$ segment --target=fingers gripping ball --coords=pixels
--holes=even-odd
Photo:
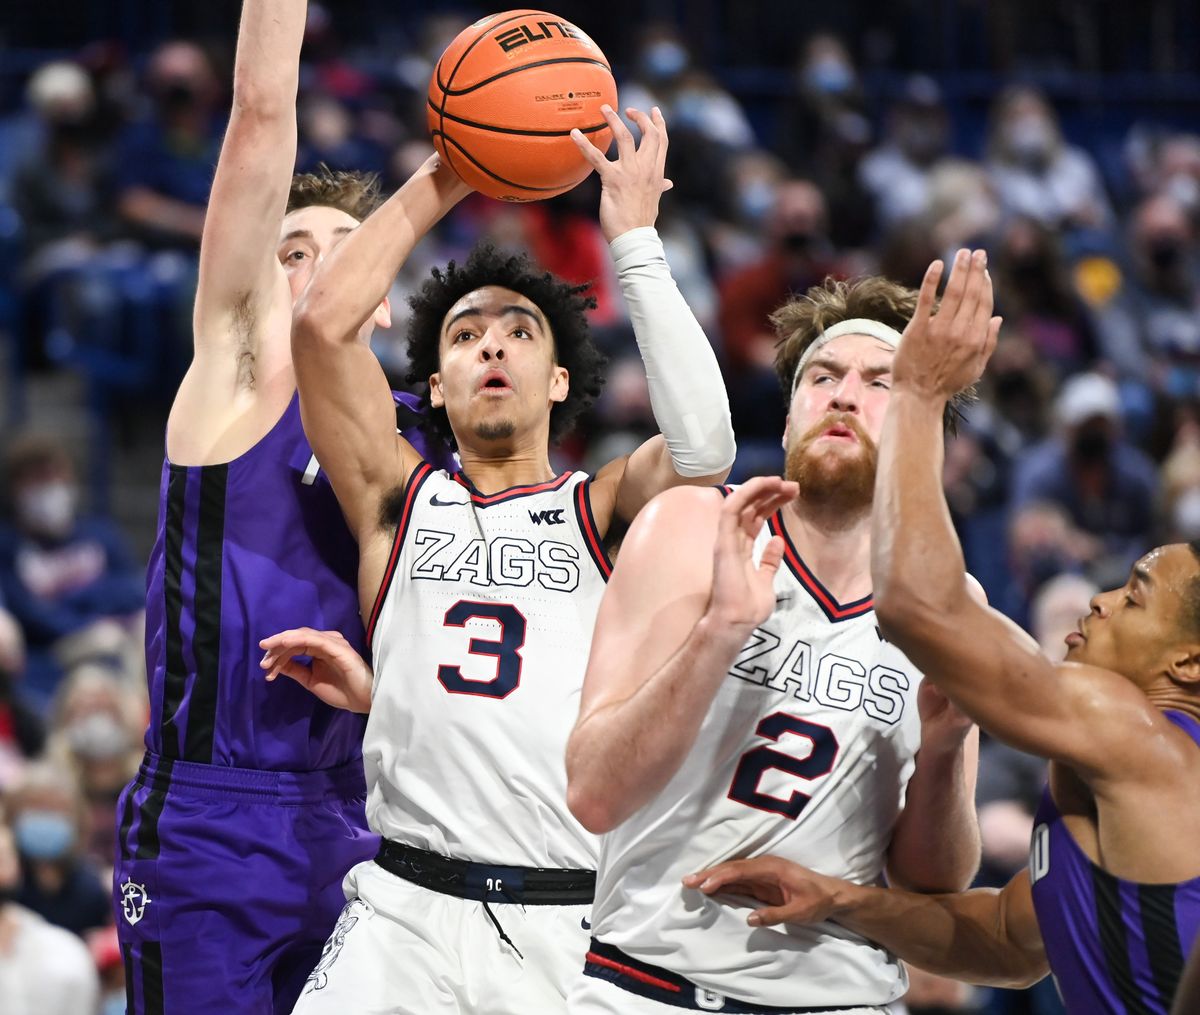
[[[574,127],[584,132],[601,151],[607,149],[612,135],[599,109],[604,103],[616,107],[616,87],[608,61],[593,41],[573,24],[544,11],[516,10],[483,18],[460,33],[439,59],[429,85],[427,119],[435,147],[449,166],[471,187],[492,197],[509,201],[531,201],[555,196],[574,187],[592,171],[569,135]]]

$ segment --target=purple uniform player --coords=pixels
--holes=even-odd
[[[1033,902],[1047,958],[1063,998],[1072,1012],[1167,1015],[1190,948],[1200,931],[1200,876],[1176,883],[1146,883],[1118,877],[1093,862],[1074,839],[1049,789],[1045,790],[1036,815],[1029,868]],[[1167,712],[1165,717],[1184,731],[1200,748],[1200,721],[1182,712]]]
[[[261,1015],[290,1011],[344,903],[340,880],[351,866],[374,855],[378,840],[366,830],[361,745],[365,717],[329,707],[291,682],[271,687],[262,678],[260,639],[301,624],[339,632],[360,653],[365,641],[357,604],[357,549],[303,431],[290,350],[292,306],[325,254],[365,216],[377,198],[372,184],[349,173],[292,178],[296,144],[295,100],[306,4],[300,0],[245,0],[240,28],[232,112],[207,209],[194,318],[194,356],[168,420],[156,544],[150,564],[147,597],[147,662],[151,711],[144,764],[118,803],[115,905],[131,1013],[232,1012]],[[374,324],[389,321],[386,302],[360,332],[365,341]]]
[[[1068,636],[1065,662],[1052,661],[1012,623],[963,593],[961,551],[942,492],[941,418],[950,395],[977,379],[997,338],[985,256],[960,252],[937,318],[927,319],[942,269],[936,264],[924,282],[922,301],[894,360],[893,392],[879,450],[872,569],[880,629],[960,707],[1000,740],[1050,760],[1049,782],[1035,821],[1029,866],[1003,887],[933,897],[847,883],[771,858],[721,865],[686,880],[708,892],[735,891],[770,903],[748,917],[753,924],[831,921],[864,935],[925,970],[983,984],[1022,987],[1052,972],[1071,1015],[1167,1015],[1200,923],[1200,542],[1162,546],[1138,560],[1123,587],[1093,597],[1090,612]],[[959,307],[950,327],[938,328],[947,304]]]

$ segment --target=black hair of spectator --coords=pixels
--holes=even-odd
[[[769,316],[777,336],[775,369],[786,398],[790,403],[796,367],[805,351],[826,330],[843,321],[858,319],[875,320],[902,333],[916,310],[919,292],[881,276],[867,276],[847,281],[828,276],[801,296],[793,296]],[[954,434],[965,407],[977,399],[977,388],[973,385],[954,396],[945,408],[944,427],[947,433]]]
[[[379,174],[347,171],[334,171],[322,162],[315,172],[295,175],[291,182],[286,209],[286,215],[306,207],[318,206],[335,208],[342,211],[361,222],[371,214],[382,202]]]
[[[442,323],[453,306],[466,295],[489,285],[513,290],[536,304],[548,323],[553,344],[555,363],[569,372],[569,391],[565,400],[551,407],[550,438],[555,442],[568,433],[579,415],[597,399],[604,383],[605,357],[593,343],[586,312],[596,306],[595,298],[587,294],[591,284],[573,285],[539,268],[524,254],[512,255],[499,252],[491,244],[476,245],[461,267],[452,260],[444,271],[436,268],[408,302],[412,310],[407,339],[410,364],[409,383],[427,385],[430,376],[439,371]],[[427,387],[421,397],[425,414],[422,426],[429,433],[456,445],[445,408],[432,408]]]

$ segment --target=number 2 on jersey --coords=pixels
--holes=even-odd
[[[758,788],[765,772],[772,770],[780,770],[809,781],[827,774],[832,769],[839,747],[835,734],[828,728],[779,711],[759,721],[756,734],[776,742],[783,734],[792,734],[810,740],[812,747],[806,758],[798,758],[766,746],[757,747],[745,753],[739,761],[728,794],[730,799],[754,808],[780,814],[792,820],[797,818],[812,797],[795,789],[786,800],[763,792]]]
[[[471,638],[468,647],[469,654],[493,657],[496,661],[496,674],[491,680],[472,679],[464,677],[458,664],[439,664],[437,679],[449,693],[504,698],[518,687],[523,661],[519,651],[525,643],[526,619],[513,605],[482,602],[460,601],[446,611],[443,626],[464,628],[469,620],[477,618],[496,620],[500,626],[499,641]]]

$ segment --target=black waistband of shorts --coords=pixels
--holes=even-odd
[[[673,1007],[702,1011],[726,1013],[730,1015],[796,1015],[800,1013],[831,1013],[855,1011],[871,1005],[825,1007],[797,1006],[777,1007],[742,1002],[705,989],[670,971],[635,959],[613,946],[592,938],[585,962],[584,974],[605,980],[627,991]]]
[[[593,902],[595,887],[595,872],[591,870],[498,866],[455,859],[383,838],[375,862],[389,873],[428,889],[460,898],[491,903],[515,903],[525,905],[584,905]]]

